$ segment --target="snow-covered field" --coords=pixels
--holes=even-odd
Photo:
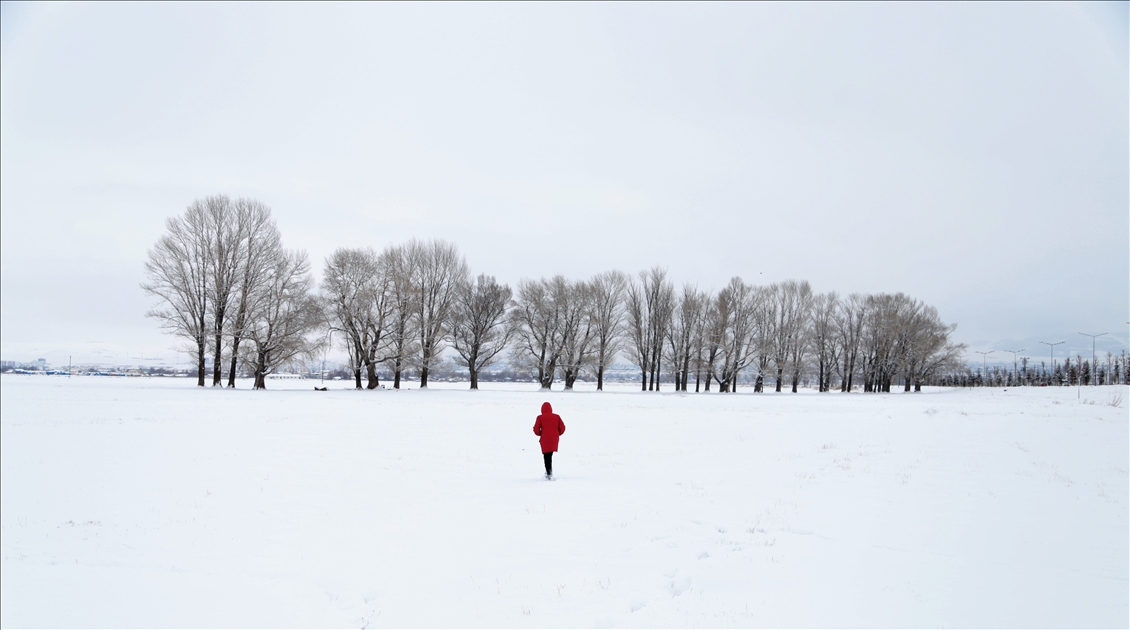
[[[1130,626],[1128,388],[936,390],[917,394],[642,394],[627,385],[610,392],[540,393],[531,386],[486,384],[480,393],[441,383],[429,390],[357,392],[336,381],[326,393],[312,391],[312,381],[270,381],[273,391],[198,389],[189,380],[4,376],[0,383],[2,466],[2,573],[0,623],[6,626]],[[541,479],[541,455],[531,425],[544,400],[551,401],[568,426],[555,461],[557,482]]]

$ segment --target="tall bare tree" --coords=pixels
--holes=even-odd
[[[470,375],[470,388],[477,391],[479,372],[491,364],[508,345],[513,329],[508,324],[508,308],[511,302],[512,291],[508,286],[499,284],[494,277],[481,274],[472,282],[464,282],[458,287],[451,320],[452,340],[453,346],[460,358],[457,362],[468,368]]]
[[[841,357],[842,364],[841,377],[841,392],[850,393],[854,386],[854,378],[857,372],[857,362],[860,358],[861,343],[863,334],[864,323],[867,318],[867,300],[865,295],[853,293],[841,302],[836,317],[836,324],[839,342],[843,349]]]
[[[628,350],[632,361],[641,368],[641,391],[659,391],[664,343],[675,305],[674,288],[667,279],[665,270],[658,266],[639,273],[639,282],[633,282],[627,287],[626,318],[629,334]]]
[[[811,340],[809,334],[811,328],[809,324],[812,314],[814,295],[807,281],[789,281],[783,284],[795,295],[796,310],[791,324],[792,330],[789,345],[789,363],[791,370],[790,377],[792,393],[797,393],[800,379],[806,365]]]
[[[592,355],[593,370],[597,378],[597,390],[602,392],[605,369],[609,367],[622,346],[624,313],[623,300],[629,278],[622,272],[614,270],[596,275],[589,283],[592,291],[591,310],[590,317],[594,327],[594,347]]]
[[[417,287],[416,259],[409,254],[408,247],[401,245],[387,247],[380,255],[381,265],[388,279],[387,288],[389,304],[389,319],[385,360],[390,366],[394,378],[393,387],[399,390],[403,372],[418,350],[415,338],[415,321],[416,303],[420,296]]]
[[[148,316],[155,318],[166,331],[189,342],[197,364],[197,385],[203,387],[205,383],[205,358],[206,346],[211,329],[208,317],[211,293],[208,275],[211,268],[208,224],[203,202],[197,201],[187,208],[183,217],[171,217],[166,220],[167,231],[149,251],[145,265],[147,280],[142,286],[143,290],[160,300],[159,305],[148,312]]]
[[[553,287],[555,300],[560,304],[561,322],[561,350],[559,364],[566,391],[572,389],[583,368],[592,362],[596,329],[595,323],[592,318],[593,293],[591,285],[585,282],[555,282]]]
[[[352,249],[338,248],[326,261],[323,275],[322,292],[328,323],[332,332],[338,333],[343,342],[354,378],[356,389],[362,389],[361,373],[363,368],[371,364],[369,351],[371,345],[372,319],[380,316],[374,313],[374,307],[384,297],[375,295],[383,288],[382,278],[375,253],[370,249]],[[375,369],[370,374],[370,383],[375,387]]]
[[[909,330],[903,362],[904,391],[909,392],[913,384],[914,391],[921,391],[922,384],[943,371],[957,369],[961,364],[961,358],[965,350],[965,345],[950,342],[949,335],[956,329],[956,325],[946,325],[941,321],[936,308],[923,304],[913,313],[905,325]]]
[[[568,280],[559,276],[551,280],[532,280],[524,279],[519,282],[515,306],[511,313],[511,322],[515,337],[513,359],[516,364],[528,366],[536,370],[538,381],[542,389],[551,389],[561,354],[564,316],[562,312],[561,287],[567,287]]]
[[[786,371],[794,378],[793,389],[795,393],[804,354],[805,342],[804,334],[812,295],[811,289],[806,281],[790,280],[770,286],[770,295],[775,304],[776,315],[773,327],[773,360],[776,373],[775,390],[780,393]]]
[[[715,319],[713,323],[718,346],[718,366],[714,369],[715,378],[718,382],[720,392],[736,392],[739,374],[748,366],[753,356],[753,329],[757,305],[757,301],[761,295],[756,289],[735,276],[731,279],[730,283],[717,294],[713,311]]]
[[[265,389],[267,376],[282,366],[300,357],[311,358],[316,354],[319,336],[312,334],[323,321],[322,312],[315,296],[311,293],[313,281],[309,273],[309,264],[305,252],[280,250],[275,255],[265,280],[251,297],[249,309],[249,339],[253,345],[246,357],[255,377],[254,389]]]
[[[674,374],[676,391],[687,391],[688,377],[698,342],[697,336],[702,328],[701,324],[706,296],[697,290],[697,287],[691,284],[684,284],[683,288],[666,333],[667,357],[670,364],[670,371]]]
[[[200,205],[207,227],[207,237],[209,269],[208,278],[212,334],[214,338],[213,353],[213,387],[222,385],[224,337],[224,326],[229,316],[229,309],[236,295],[239,265],[242,259],[240,249],[241,243],[236,214],[230,198],[225,195],[213,195],[194,203]]]
[[[227,386],[234,388],[241,343],[246,338],[248,309],[251,297],[268,275],[274,255],[281,247],[281,238],[276,225],[270,215],[270,208],[257,200],[241,198],[235,202],[234,214],[239,244],[237,250],[239,259],[236,274],[234,315],[227,327],[230,336],[231,354]]]
[[[814,296],[809,336],[817,368],[818,392],[830,392],[832,377],[838,364],[840,352],[839,338],[836,328],[836,315],[839,308],[838,295],[834,292]]]
[[[447,338],[450,313],[455,297],[456,287],[465,282],[469,272],[466,263],[454,245],[442,240],[423,242],[412,239],[407,247],[409,257],[413,260],[416,281],[415,286],[418,298],[415,302],[416,329],[420,352],[416,359],[420,374],[420,388],[426,388],[430,369],[433,363],[443,352]]]

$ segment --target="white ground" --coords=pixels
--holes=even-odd
[[[0,625],[31,626],[1130,626],[1128,476],[1130,443],[1127,387],[941,390],[915,394],[646,395],[621,386],[614,392],[540,393],[525,385],[474,393],[439,384],[430,391],[349,392],[339,381],[323,394],[308,381],[271,381],[275,391],[197,389],[187,380],[5,376],[0,383],[2,474]],[[549,399],[568,425],[556,460],[558,482],[541,480],[541,456],[531,427],[542,401]]]

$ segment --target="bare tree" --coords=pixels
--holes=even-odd
[[[775,303],[775,317],[772,331],[773,359],[776,372],[775,391],[781,392],[784,374],[787,370],[793,378],[793,392],[797,390],[797,382],[802,369],[806,342],[805,332],[812,296],[811,288],[806,281],[791,280],[771,285],[769,294]]]
[[[167,231],[148,252],[145,268],[148,280],[142,285],[143,290],[160,300],[160,304],[146,314],[158,320],[162,328],[174,335],[190,342],[197,364],[197,385],[203,387],[205,383],[205,352],[210,329],[208,317],[211,292],[209,283],[210,261],[208,224],[203,203],[197,201],[188,207],[183,217],[171,217],[166,220]]]
[[[852,391],[854,384],[854,378],[857,371],[857,359],[859,361],[864,323],[867,318],[867,300],[865,296],[854,292],[841,302],[836,317],[836,326],[840,344],[843,350],[841,357],[843,367],[841,371],[841,392],[847,393]]]
[[[713,327],[718,346],[718,357],[719,365],[713,370],[719,385],[719,392],[736,392],[738,375],[747,367],[754,356],[754,318],[757,311],[757,302],[761,295],[756,289],[735,276],[726,287],[719,292],[715,299]]]
[[[817,295],[813,300],[812,315],[809,334],[817,367],[817,383],[819,392],[826,392],[830,391],[832,376],[838,364],[840,352],[839,338],[837,334],[835,317],[839,308],[839,299],[835,292]]]
[[[363,321],[365,334],[363,338],[364,359],[367,375],[367,389],[375,389],[380,385],[376,367],[389,358],[382,353],[387,353],[391,329],[395,321],[394,317],[396,303],[391,290],[394,280],[384,257],[377,256],[370,251],[374,268],[374,275],[368,291],[368,306]]]
[[[448,334],[447,327],[457,285],[466,281],[469,272],[466,263],[454,245],[442,240],[424,242],[413,240],[408,243],[407,250],[416,272],[415,288],[418,296],[415,302],[416,329],[420,352],[416,359],[420,372],[420,388],[426,388],[430,369],[433,362],[442,353]]]
[[[773,297],[773,287],[759,287],[757,291],[757,296],[753,317],[751,347],[754,357],[751,363],[755,372],[755,392],[760,393],[764,392],[765,379],[770,373],[772,361],[775,350],[775,335],[778,307],[777,301]]]
[[[322,285],[323,300],[330,330],[340,334],[354,377],[356,389],[362,389],[361,372],[366,365],[371,365],[369,350],[372,344],[370,338],[374,306],[379,298],[375,295],[381,287],[376,254],[370,249],[349,249],[339,248],[326,260]],[[375,371],[371,371],[370,384],[375,381]]]
[[[313,281],[309,273],[309,265],[305,252],[278,250],[265,280],[251,298],[249,309],[249,338],[253,346],[246,358],[255,376],[254,389],[266,389],[266,377],[279,367],[301,357],[312,357],[316,353],[318,341],[313,332],[324,321],[317,300],[311,293]]]
[[[633,282],[627,287],[626,316],[629,334],[629,351],[632,361],[641,368],[641,391],[659,391],[659,383],[664,341],[673,312],[675,299],[673,286],[666,278],[666,271],[658,266],[639,273],[639,283]]]
[[[193,203],[200,206],[206,225],[209,269],[208,278],[212,333],[214,337],[213,364],[213,386],[220,386],[222,382],[224,338],[224,327],[229,315],[228,310],[235,296],[239,265],[241,261],[240,249],[241,241],[233,205],[227,195],[214,195]]]
[[[713,315],[713,304],[715,296],[707,292],[700,292],[699,297],[700,302],[697,315],[697,320],[692,333],[690,350],[692,363],[695,373],[696,393],[699,392],[705,379],[706,391],[709,391],[713,364],[717,347],[711,344],[711,332],[710,325]]]
[[[641,390],[646,392],[648,382],[647,378],[651,352],[650,340],[652,336],[650,330],[650,319],[648,313],[648,303],[644,288],[635,282],[631,282],[627,287],[625,305],[626,324],[628,331],[628,343],[626,347],[630,361],[638,366],[641,371]]]
[[[902,365],[904,384],[904,391],[909,392],[913,384],[914,391],[921,391],[922,383],[942,372],[960,367],[966,345],[950,343],[949,335],[956,329],[956,325],[946,325],[941,321],[936,308],[918,302],[904,322],[903,327],[908,333],[904,336]]]
[[[866,299],[866,314],[861,341],[861,354],[863,359],[864,392],[889,392],[894,378],[901,368],[906,338],[905,324],[916,306],[912,300],[902,293],[869,295]]]
[[[671,371],[675,377],[675,391],[687,391],[688,377],[698,341],[697,336],[702,329],[701,324],[706,297],[694,285],[684,284],[681,296],[675,309],[666,333],[667,355]]]
[[[594,341],[596,329],[592,316],[592,288],[587,282],[569,282],[559,276],[554,278],[553,289],[554,299],[558,302],[561,315],[561,349],[558,367],[562,372],[565,390],[571,390],[582,369],[593,360]]]
[[[227,327],[231,338],[231,355],[228,379],[228,386],[234,389],[241,343],[245,338],[250,297],[268,275],[271,259],[281,246],[281,238],[275,222],[270,217],[270,208],[255,200],[240,198],[235,203],[235,220],[238,239],[238,263],[236,276],[234,316]]]
[[[716,378],[718,360],[721,354],[723,340],[730,315],[725,303],[725,299],[720,299],[719,295],[713,295],[705,306],[703,314],[703,329],[700,354],[699,371],[704,381],[704,391],[711,392],[712,381]],[[698,378],[696,375],[696,391],[698,391]]]
[[[457,290],[451,325],[453,345],[460,358],[458,363],[467,367],[470,373],[470,388],[477,391],[479,371],[491,364],[506,347],[509,342],[513,329],[508,325],[507,310],[511,301],[512,291],[508,286],[498,284],[494,277],[481,274],[472,282],[463,282]]]
[[[590,282],[592,294],[590,319],[593,323],[594,333],[593,367],[597,377],[597,391],[603,391],[603,380],[605,369],[610,365],[621,348],[623,340],[623,325],[624,315],[623,300],[629,278],[622,272],[613,270],[596,275]]]
[[[415,339],[415,322],[416,302],[419,298],[416,281],[416,261],[405,246],[390,246],[383,251],[380,257],[382,267],[388,279],[387,288],[389,304],[389,320],[385,361],[390,364],[394,380],[393,387],[399,390],[403,371],[418,349]]]
[[[809,323],[812,312],[814,296],[808,281],[789,281],[783,284],[795,294],[796,311],[792,323],[792,333],[790,337],[789,354],[789,361],[791,369],[791,393],[797,393],[799,382],[807,360],[810,341],[809,333],[811,329]]]
[[[568,281],[559,276],[552,281],[523,279],[519,282],[515,308],[510,315],[516,341],[516,346],[513,353],[514,362],[520,365],[528,365],[536,370],[538,381],[542,389],[551,389],[561,351],[562,333],[561,301],[555,298],[553,285],[566,285]]]

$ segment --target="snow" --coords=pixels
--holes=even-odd
[[[465,392],[466,384],[436,384],[429,390],[354,392],[333,381],[328,392],[313,392],[314,381],[269,381],[270,391],[199,389],[188,379],[4,376],[0,382],[2,469],[0,624],[10,626],[1030,626],[1130,626],[1128,401],[1127,387],[933,390],[917,394],[645,394],[623,384],[608,392],[537,392],[535,386],[485,383],[483,392]],[[532,423],[546,399],[568,424],[554,463],[558,481],[546,483]]]

